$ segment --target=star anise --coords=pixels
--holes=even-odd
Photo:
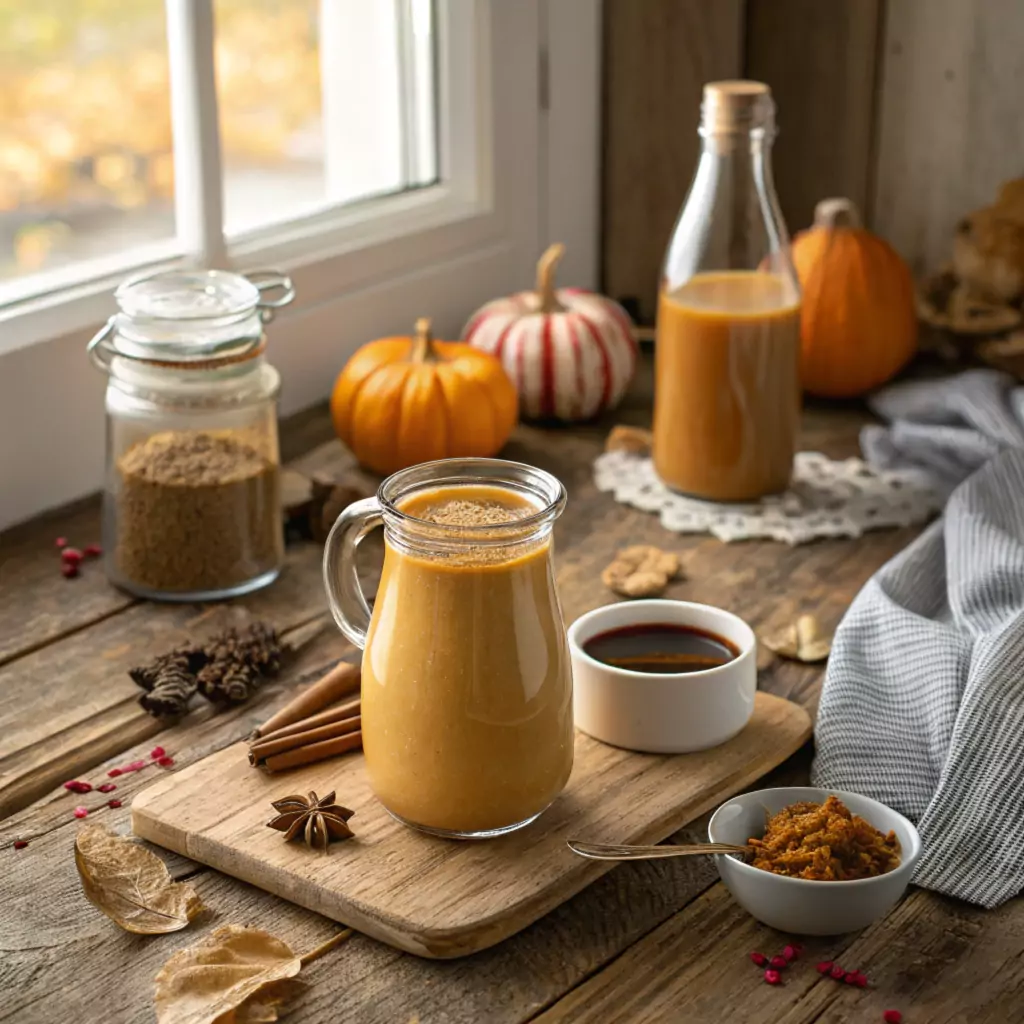
[[[278,814],[267,826],[285,833],[285,841],[291,841],[301,834],[308,847],[326,852],[330,840],[341,840],[354,836],[346,821],[355,814],[352,810],[334,803],[336,792],[332,791],[320,800],[314,791],[307,796],[293,795],[271,803]]]

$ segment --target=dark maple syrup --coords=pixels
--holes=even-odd
[[[688,625],[671,623],[642,623],[609,630],[596,635],[583,643],[583,650],[592,658],[607,665],[632,671],[663,674],[695,672],[717,667],[738,657],[739,649],[732,642],[712,632]]]

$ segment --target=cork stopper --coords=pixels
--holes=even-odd
[[[759,129],[774,130],[775,106],[769,86],[764,83],[750,80],[725,80],[705,84],[703,92],[701,134],[713,134],[721,132],[749,131]]]

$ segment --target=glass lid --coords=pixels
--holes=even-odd
[[[236,317],[251,312],[260,301],[260,292],[254,283],[242,275],[218,270],[177,270],[129,278],[115,291],[115,299],[124,314],[134,320],[203,320]]]

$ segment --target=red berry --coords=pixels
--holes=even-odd
[[[768,984],[773,985],[781,984],[781,975],[779,971],[774,969],[767,969],[764,974],[764,979]]]
[[[901,1024],[903,1019],[902,1014],[900,1011],[893,1009],[884,1010],[883,1019],[887,1024]]]
[[[123,770],[129,772],[137,771],[146,767],[146,762],[143,760],[136,760],[125,766]]]
[[[13,844],[13,848],[17,850],[23,849],[28,846],[28,841],[24,840],[16,840]]]
[[[169,756],[161,756],[157,761],[158,765],[165,768],[173,766],[175,762],[173,758]]]
[[[842,967],[837,964],[834,964],[829,973],[831,977],[837,980],[841,980],[845,978],[847,972]]]
[[[751,960],[757,967],[763,967],[767,964],[768,960],[767,956],[760,952],[755,951],[748,954]]]
[[[78,549],[70,547],[65,547],[61,553],[61,558],[63,563],[78,566],[83,560],[83,553]]]
[[[123,773],[121,768],[116,767],[108,770],[108,777],[112,777],[112,778],[121,776]]]
[[[98,544],[89,544],[83,550],[84,557],[93,558],[100,556],[102,553],[102,547]]]
[[[166,755],[165,749],[161,746],[155,746],[150,752],[150,759],[157,760]]]
[[[61,566],[61,574],[67,579],[76,578],[79,574],[78,564],[65,562]]]
[[[788,945],[784,947],[782,954],[787,961],[791,961],[799,957],[800,947],[792,945]]]
[[[64,783],[64,788],[72,792],[79,793],[89,793],[93,788],[90,783],[78,780],[70,780]]]
[[[87,817],[88,813],[89,813],[87,808],[83,806],[78,807],[74,808],[73,814],[75,818],[81,819]]]
[[[817,964],[817,971],[822,974],[829,974],[834,966],[833,962],[829,961],[825,961]]]
[[[63,536],[58,536],[55,541],[55,546],[60,549],[62,549],[68,546],[68,539]]]
[[[103,793],[108,793],[116,790],[117,786],[112,783],[107,783],[101,785],[97,787],[98,792]]]
[[[844,980],[847,984],[851,984],[862,988],[866,988],[868,984],[868,979],[866,975],[859,971],[853,971],[848,974]]]
[[[107,805],[110,808],[114,809],[121,808],[122,804],[121,800],[117,799],[111,799]]]
[[[770,966],[777,970],[783,970],[787,968],[789,963],[784,956],[777,955],[770,958]]]

